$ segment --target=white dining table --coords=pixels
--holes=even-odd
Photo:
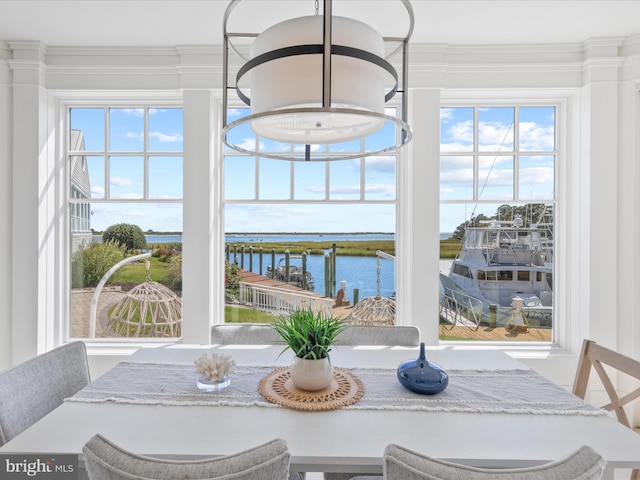
[[[621,425],[608,415],[580,415],[526,414],[446,411],[359,409],[342,408],[326,411],[302,411],[279,406],[274,407],[215,405],[157,405],[110,402],[81,402],[67,401],[0,449],[0,453],[42,454],[49,453],[81,454],[84,443],[96,433],[100,433],[127,449],[141,454],[182,459],[229,454],[243,450],[277,437],[285,439],[291,452],[291,468],[296,471],[319,472],[327,471],[381,473],[383,449],[391,442],[431,456],[481,467],[510,467],[535,465],[557,459],[587,443],[607,460],[606,478],[614,478],[614,469],[640,468],[640,436]],[[141,348],[129,358],[128,362],[179,364],[189,364],[204,353],[224,353],[232,356],[237,365],[287,366],[292,356],[279,345],[174,345],[155,348]],[[426,348],[427,358],[447,370],[495,370],[528,369],[525,365],[500,350],[481,347],[445,346]],[[417,358],[419,348],[378,346],[338,346],[332,350],[332,364],[345,368],[396,368],[400,362]]]

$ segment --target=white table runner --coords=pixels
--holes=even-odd
[[[362,379],[366,393],[358,403],[344,408],[349,409],[370,409],[492,413],[576,415],[607,415],[604,411],[590,405],[531,370],[449,370],[449,386],[438,395],[420,395],[405,389],[397,379],[395,369],[370,368],[353,368],[347,369]],[[266,401],[258,392],[258,382],[276,366],[236,367],[229,387],[219,392],[202,392],[196,388],[197,375],[192,364],[129,362],[122,362],[67,401],[92,403],[99,402],[176,406],[256,406],[274,408],[285,408]]]

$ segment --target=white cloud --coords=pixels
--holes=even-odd
[[[554,172],[553,168],[547,167],[534,167],[530,168],[522,169],[520,173],[520,182],[523,184],[546,184],[553,185],[554,176]]]
[[[104,198],[105,191],[103,187],[99,186],[93,186],[91,189],[91,197],[94,198]]]
[[[183,135],[175,133],[173,134],[167,134],[160,132],[149,132],[149,136],[155,138],[159,141],[164,143],[165,142],[181,142],[183,139]]]
[[[480,122],[478,126],[479,143],[481,150],[498,151],[507,149],[511,149],[513,145],[513,130],[512,125],[508,125],[500,122]]]
[[[342,194],[346,195],[359,194],[360,192],[360,184],[353,184],[351,185],[343,185],[331,187],[330,192],[333,194],[338,194],[338,195]]]
[[[447,131],[448,135],[451,139],[455,141],[460,142],[467,144],[473,142],[473,121],[469,120],[469,121],[454,123]]]
[[[129,115],[137,117],[143,117],[144,115],[144,109],[122,109],[122,112],[128,115]]]
[[[251,138],[244,138],[242,142],[238,144],[239,147],[249,151],[254,151],[255,149],[255,138],[249,137]],[[260,149],[264,149],[264,144],[260,143]]]
[[[111,176],[111,184],[118,186],[129,186],[134,185],[134,183],[131,179],[124,177],[113,176],[112,178]]]
[[[111,198],[116,199],[134,200],[138,200],[142,198],[142,194],[130,193],[126,193],[124,194],[116,195],[112,195]]]
[[[440,110],[440,114],[441,120],[445,120],[445,121],[454,117],[453,113],[455,109],[449,108],[441,108]]]
[[[554,125],[541,126],[534,122],[522,122],[519,124],[520,132],[520,146],[522,150],[533,151],[553,151],[555,143],[554,132]]]
[[[126,138],[136,139],[140,139],[144,138],[144,134],[142,132],[136,133],[138,132],[126,132],[125,135]]]

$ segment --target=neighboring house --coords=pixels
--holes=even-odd
[[[86,199],[86,201],[70,204],[70,216],[71,248],[72,253],[76,252],[82,244],[89,244],[92,240],[92,236],[90,219],[91,215],[90,200],[91,196],[89,176],[86,157],[82,155],[71,156],[70,169],[71,187],[71,198],[78,199]],[[69,151],[82,151],[85,149],[83,132],[79,130],[71,130]]]

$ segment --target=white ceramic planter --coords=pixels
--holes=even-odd
[[[308,391],[316,391],[324,389],[330,386],[333,376],[333,367],[329,358],[316,360],[310,359],[302,359],[298,357],[294,357],[290,369],[291,379],[293,383],[297,388]]]

